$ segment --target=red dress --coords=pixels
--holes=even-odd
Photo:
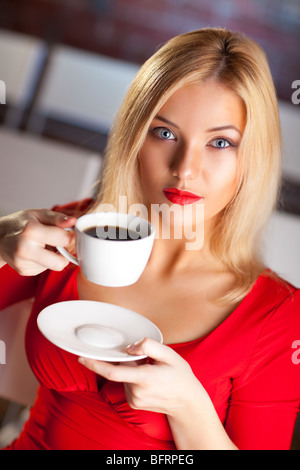
[[[170,345],[174,350],[188,361],[196,375],[209,394],[221,421],[233,442],[242,450],[286,450],[290,448],[293,431],[300,403],[300,346],[295,350],[296,341],[300,339],[300,291],[291,286],[266,276],[260,276],[251,291],[237,308],[223,323],[210,333],[194,341]],[[78,363],[77,357],[53,345],[37,329],[36,317],[42,309],[55,302],[78,299],[77,284],[78,267],[69,265],[63,272],[47,271],[36,277],[22,277],[7,265],[0,270],[0,309],[20,300],[35,296],[35,301],[26,331],[26,347],[29,364],[40,383],[38,395],[28,420],[19,438],[7,448],[18,450],[66,450],[70,449],[131,450],[170,450],[175,448],[167,418],[162,414],[131,409],[126,400],[123,385],[104,380]]]

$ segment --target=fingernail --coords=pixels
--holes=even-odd
[[[133,344],[128,345],[126,349],[128,350],[126,351],[132,351],[137,347],[143,342],[144,338],[142,338]]]
[[[66,216],[62,216],[61,219],[63,221],[67,221],[72,219],[76,219],[74,218],[76,217],[70,216],[64,215]]]
[[[79,357],[78,360],[79,363],[83,365],[85,365],[85,359],[83,357]]]

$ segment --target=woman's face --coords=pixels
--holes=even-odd
[[[147,136],[139,155],[139,165],[142,188],[149,205],[154,204],[176,204],[183,207],[190,205],[204,204],[204,222],[214,221],[216,217],[226,206],[236,193],[238,181],[237,169],[239,148],[246,122],[246,114],[243,102],[234,92],[214,82],[210,82],[200,85],[188,85],[176,91],[159,111],[150,125]]]

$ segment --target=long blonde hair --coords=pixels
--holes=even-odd
[[[258,251],[260,233],[275,206],[278,194],[281,174],[281,136],[276,92],[265,53],[257,43],[241,34],[218,28],[206,28],[180,35],[170,40],[155,53],[141,68],[133,82],[122,104],[110,134],[105,155],[104,166],[95,203],[91,210],[96,212],[101,204],[111,204],[117,207],[120,194],[127,197],[128,205],[144,202],[138,170],[138,153],[144,141],[151,122],[158,111],[167,100],[178,88],[191,83],[202,83],[209,80],[214,80],[235,92],[244,102],[247,115],[247,121],[239,153],[240,180],[238,189],[233,199],[219,216],[211,241],[211,252],[222,262],[226,269],[235,274],[237,279],[236,288],[226,296],[226,301],[239,301],[250,290],[258,276],[265,269]]]

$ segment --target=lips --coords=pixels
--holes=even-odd
[[[179,204],[182,205],[191,204],[203,199],[203,197],[195,194],[188,191],[182,190],[180,190],[176,188],[167,188],[163,190],[164,194],[169,201],[175,204]]]

